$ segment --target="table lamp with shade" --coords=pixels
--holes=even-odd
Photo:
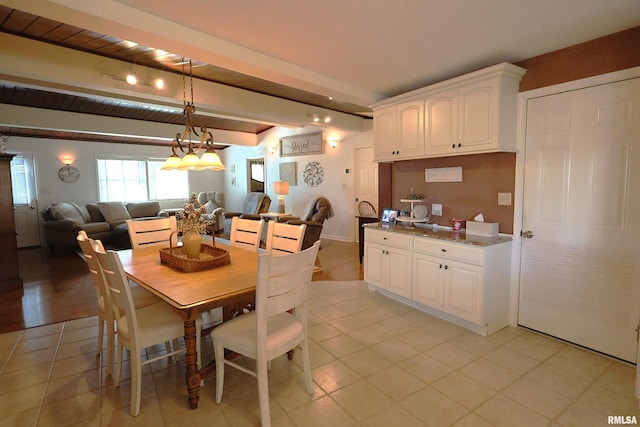
[[[286,181],[275,181],[274,184],[274,191],[277,195],[279,206],[278,213],[285,213],[285,197],[289,192],[289,183]]]

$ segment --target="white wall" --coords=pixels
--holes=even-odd
[[[274,128],[259,135],[257,147],[247,147],[233,146],[219,152],[227,168],[224,185],[226,197],[226,211],[240,211],[247,191],[247,175],[246,160],[250,158],[264,158],[266,171],[266,193],[272,198],[271,211],[277,210],[277,196],[273,192],[273,182],[279,180],[279,163],[296,162],[297,186],[290,186],[290,191],[286,198],[286,210],[297,216],[302,215],[310,198],[317,195],[325,196],[331,203],[334,211],[334,216],[324,223],[322,234],[323,238],[347,241],[354,241],[356,234],[355,210],[355,165],[354,152],[355,148],[373,147],[372,120],[366,120],[364,132],[346,134],[311,126],[300,129]],[[280,157],[278,146],[280,137],[318,132],[323,130],[323,140],[336,135],[342,140],[335,149],[325,143],[324,154],[284,157]],[[324,180],[319,186],[311,187],[304,183],[303,172],[306,165],[313,161],[319,162],[324,172]],[[231,185],[232,178],[236,178],[236,186]],[[229,170],[235,164],[235,173]]]

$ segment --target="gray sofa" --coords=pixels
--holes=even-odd
[[[170,215],[161,209],[159,202],[155,201],[127,203],[117,202],[109,202],[81,205],[69,202],[51,204],[42,212],[44,233],[46,241],[52,251],[57,247],[77,247],[76,237],[79,230],[84,230],[90,238],[98,239],[107,244],[113,244],[119,248],[131,247],[126,223],[126,219],[142,219],[166,217]]]

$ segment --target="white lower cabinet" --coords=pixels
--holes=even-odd
[[[454,261],[446,260],[443,269],[445,273],[443,285],[444,303],[443,311],[452,315],[476,324],[481,325],[483,320],[483,308],[482,293],[484,284],[483,281],[483,269],[484,268]]]
[[[444,315],[465,321],[478,327],[473,329],[482,334],[490,334],[508,325],[509,300],[510,260],[511,247],[510,242],[488,246],[478,246],[419,237],[414,237],[413,248],[413,263],[414,267],[412,281],[413,292],[412,299],[419,303],[437,310]]]
[[[431,256],[420,253],[414,253],[413,294],[413,299],[420,303],[476,324],[481,324],[482,316],[483,267],[481,267],[455,261],[445,258]]]
[[[511,242],[482,246],[378,230],[365,230],[365,281],[371,285],[401,297],[404,302],[442,318],[465,326],[486,336],[509,325],[509,298],[511,259]],[[407,276],[407,267],[412,271]]]
[[[365,270],[364,274],[366,282],[377,287],[407,298],[411,298],[412,290],[411,286],[412,280],[412,259],[413,255],[411,249],[412,240],[411,236],[406,236],[366,229],[365,234],[365,245],[364,260]]]

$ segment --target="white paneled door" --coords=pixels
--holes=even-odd
[[[14,157],[11,163],[12,175],[12,188],[14,200],[14,216],[15,220],[17,244],[18,248],[40,246],[40,239],[37,204],[35,186],[34,164],[33,155],[29,153],[20,153]]]
[[[373,161],[374,153],[373,148],[359,148],[355,150],[356,166],[356,206],[359,201],[367,200],[373,204],[377,212],[379,212],[378,205],[378,167],[377,163]],[[357,213],[357,205],[356,210]]]
[[[527,107],[523,221],[523,232],[530,231],[531,238],[522,238],[522,249],[519,312],[519,324],[634,363],[637,356],[637,330],[640,312],[640,77],[537,98],[529,99]]]

